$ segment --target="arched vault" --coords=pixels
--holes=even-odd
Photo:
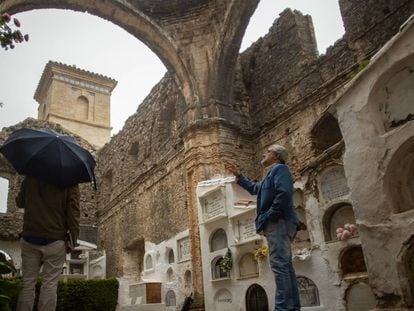
[[[216,117],[226,112],[221,111],[231,99],[234,71],[241,41],[249,20],[258,4],[259,0],[246,1],[242,0],[172,0],[168,1],[160,0],[104,0],[96,1],[74,0],[62,0],[58,1],[46,0],[4,0],[0,6],[0,12],[16,13],[31,10],[52,8],[59,9],[68,9],[81,12],[86,12],[103,18],[123,28],[145,44],[161,59],[170,72],[174,72],[176,83],[180,88],[187,103],[189,122],[198,119],[201,112],[200,107],[207,107],[203,113],[207,111],[208,117]]]

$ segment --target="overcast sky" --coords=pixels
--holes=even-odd
[[[117,80],[118,84],[111,97],[111,124],[113,128],[112,134],[117,133],[122,127],[126,119],[135,112],[138,106],[158,81],[162,78],[166,70],[164,66],[154,53],[138,40],[116,25],[92,15],[64,10],[37,10],[15,15],[21,21],[23,33],[29,33],[30,41],[19,45],[13,50],[6,51],[0,50],[0,100],[4,105],[0,110],[0,128],[18,123],[28,117],[37,117],[37,102],[32,98],[46,63],[51,60],[63,63],[108,76]],[[322,55],[327,47],[343,36],[343,27],[337,0],[261,0],[259,5],[248,26],[241,50],[245,49],[266,33],[281,11],[288,7],[299,10],[303,13],[311,15],[313,19],[319,51]]]

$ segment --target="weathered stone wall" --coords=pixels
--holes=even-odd
[[[309,18],[296,11],[285,10],[274,24],[267,35],[256,43],[240,56],[242,78],[245,88],[244,101],[248,98],[250,106],[249,110],[252,120],[252,130],[258,139],[255,150],[256,160],[260,159],[260,154],[266,146],[277,141],[287,146],[292,155],[290,164],[296,173],[316,155],[312,148],[310,131],[325,109],[334,99],[339,89],[354,76],[358,69],[358,62],[368,58],[398,31],[399,27],[414,11],[413,1],[341,1],[341,8],[344,15],[347,34],[328,49],[325,55],[317,57],[312,24]],[[359,40],[372,49],[355,49],[354,40]],[[355,12],[362,8],[369,19],[363,18]],[[235,100],[242,100],[238,96]]]
[[[113,275],[122,275],[122,262],[118,262],[125,248],[130,248],[135,240],[145,237],[145,240],[158,243],[183,230],[189,226],[186,214],[186,201],[185,176],[182,172],[183,142],[179,134],[182,128],[183,99],[171,77],[167,75],[151,92],[140,106],[137,112],[127,120],[123,129],[105,146],[99,151],[97,175],[102,176],[98,182],[98,210],[101,225],[100,236],[101,245],[107,250],[107,265],[118,268],[107,271]]]

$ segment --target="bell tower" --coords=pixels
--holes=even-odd
[[[57,62],[49,61],[44,70],[35,93],[34,98],[39,104],[38,111],[38,120],[45,120],[61,124],[65,128],[80,136],[98,148],[101,147],[110,140],[111,131],[110,120],[110,96],[117,83],[117,81],[108,77]]]

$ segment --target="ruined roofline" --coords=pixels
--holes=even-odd
[[[50,82],[52,78],[55,71],[61,71],[78,76],[78,78],[82,77],[88,78],[98,84],[104,85],[111,93],[116,86],[118,82],[116,80],[109,77],[76,67],[75,65],[68,65],[50,60],[46,65],[43,71],[42,75],[40,79],[34,95],[34,99],[39,102],[41,101],[42,94],[46,87]]]
[[[356,76],[347,83],[336,98],[335,101],[327,108],[332,110],[346,95],[351,90],[356,87],[361,80],[375,67],[376,63],[380,61],[380,59],[386,57],[388,52],[400,39],[402,37],[413,28],[414,30],[414,13],[401,25],[398,32],[383,46],[370,58],[367,66],[362,70],[356,74]]]

